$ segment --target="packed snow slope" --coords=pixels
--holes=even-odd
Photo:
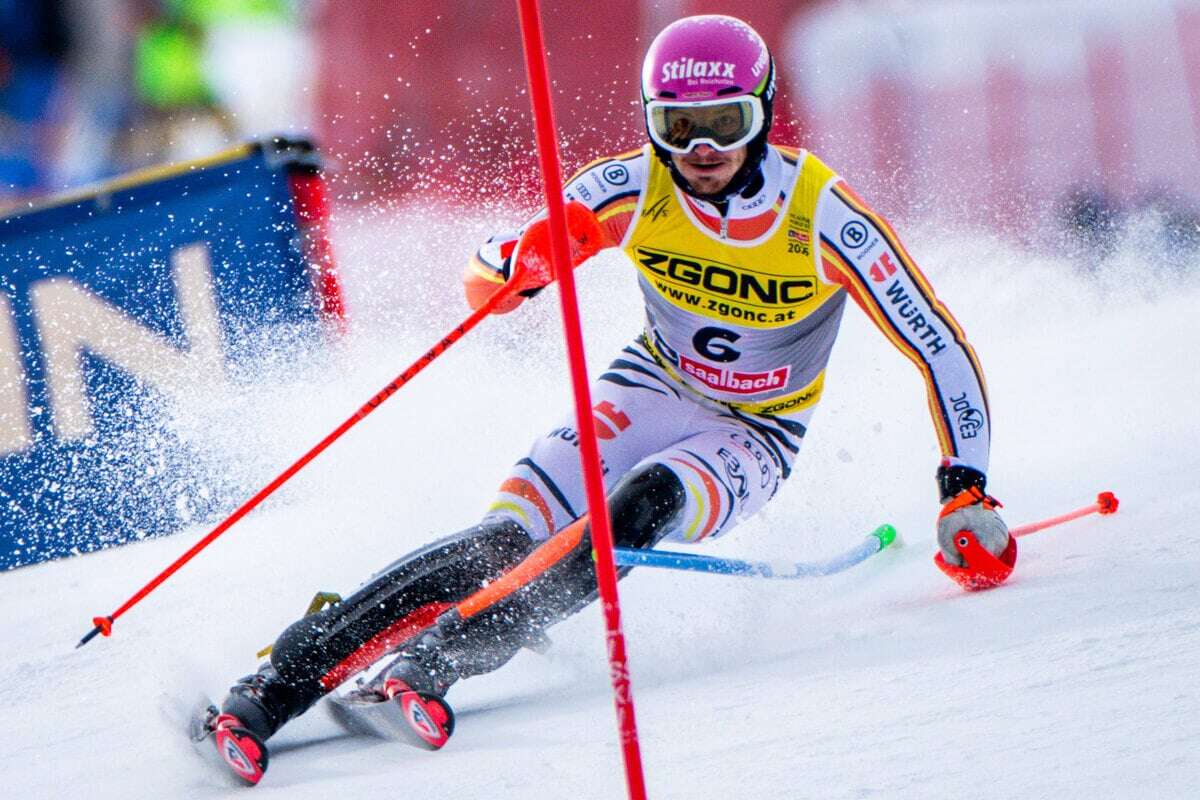
[[[787,583],[640,569],[620,587],[648,786],[653,798],[1196,798],[1200,779],[1200,556],[1194,527],[1200,502],[1200,424],[1197,420],[1200,270],[1164,271],[1136,240],[1106,262],[1079,264],[1052,248],[1029,250],[931,228],[902,231],[935,287],[969,333],[986,369],[995,423],[990,488],[1013,525],[1077,508],[1109,488],[1122,499],[1119,515],[1085,520],[1023,539],[1015,577],[997,591],[965,595],[932,565],[937,449],[920,382],[912,366],[851,306],[831,364],[827,393],[790,482],[764,512],[703,552],[782,560],[814,560],[843,550],[883,520],[897,525],[908,545],[836,577]],[[201,694],[218,697],[319,589],[347,592],[393,559],[433,537],[471,525],[512,462],[570,408],[552,289],[514,314],[488,321],[116,625],[114,636],[73,650],[94,615],[108,613],[207,529],[0,575],[2,768],[5,797],[115,799],[244,797],[191,750],[181,716]],[[343,735],[319,706],[275,737],[270,772],[254,793],[262,798],[620,798],[624,791],[599,615],[594,607],[550,631],[556,644],[547,657],[523,652],[505,669],[454,687],[458,732],[439,754]],[[237,397],[192,397],[177,418],[203,434],[215,466],[253,492],[349,414],[466,314],[456,287],[461,264],[487,228],[513,219],[441,220],[383,213],[342,214],[337,238],[356,328],[341,345],[302,358],[269,360]],[[631,265],[604,253],[579,273],[593,374],[639,329],[640,309]]]

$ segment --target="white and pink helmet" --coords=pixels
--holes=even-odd
[[[647,128],[653,145],[660,157],[669,162],[669,153],[686,153],[702,143],[726,151],[749,145],[754,168],[762,158],[771,121],[775,81],[773,58],[761,36],[745,22],[725,15],[704,15],[682,18],[663,29],[650,45],[643,64],[641,85]]]

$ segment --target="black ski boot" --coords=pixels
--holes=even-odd
[[[238,779],[252,786],[260,781],[268,767],[269,755],[265,742],[279,727],[308,707],[296,691],[282,680],[270,663],[264,663],[256,673],[240,678],[232,687],[221,709],[211,705],[200,717],[193,719],[192,739],[199,742],[211,736],[219,756]]]
[[[438,697],[443,699],[450,687],[462,677],[454,665],[443,656],[439,648],[427,646],[423,640],[404,650],[381,672],[378,679],[382,686],[398,681],[410,690]]]
[[[221,709],[222,714],[236,718],[241,726],[255,734],[259,739],[265,741],[285,723],[306,709],[309,705],[300,699],[297,691],[283,680],[269,662],[261,665],[255,673],[240,678],[230,689]]]

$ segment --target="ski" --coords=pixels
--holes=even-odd
[[[239,783],[253,787],[261,780],[266,771],[269,761],[269,754],[265,743],[251,732],[243,727],[238,719],[230,715],[221,713],[215,705],[208,705],[197,710],[192,716],[189,723],[189,736],[203,754],[215,754],[220,762]],[[207,746],[210,739],[213,747]]]
[[[439,750],[446,744],[454,730],[455,720],[452,708],[441,698],[432,694],[415,691],[403,681],[395,678],[363,684],[348,692],[330,694],[326,705],[335,721],[351,733],[367,735],[404,743],[427,750]]]

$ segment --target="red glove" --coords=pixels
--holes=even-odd
[[[1016,543],[996,510],[1001,504],[983,491],[987,480],[982,473],[966,466],[943,466],[937,471],[943,506],[937,524],[940,551],[935,558],[938,567],[967,590],[989,588],[1003,582],[1011,572],[1016,560]]]
[[[550,226],[548,217],[544,217],[531,223],[524,231],[513,254],[505,260],[505,280],[516,280],[521,286],[519,293],[525,296],[531,296],[555,279],[551,265]],[[606,245],[606,237],[598,219],[592,210],[579,201],[570,201],[565,206],[571,268],[575,268],[594,255]]]

